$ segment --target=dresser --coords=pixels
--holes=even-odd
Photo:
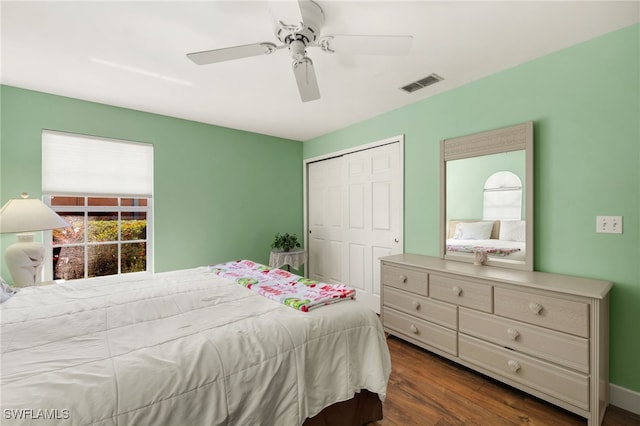
[[[381,314],[386,332],[587,418],[589,425],[600,425],[608,403],[608,374],[609,292],[612,286],[611,282],[547,273],[482,266],[411,254],[401,254],[381,258],[382,307]]]

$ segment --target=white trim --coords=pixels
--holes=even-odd
[[[385,145],[396,142],[400,142],[401,152],[403,154],[404,140],[404,134],[396,136],[373,142],[361,145],[356,146],[338,151],[321,155],[307,159],[303,160],[304,166],[306,171],[306,165],[307,163],[319,161],[331,158],[337,157],[356,152]]]
[[[401,197],[403,209],[402,217],[404,218],[404,133],[396,136],[369,143],[364,144],[341,150],[309,158],[303,160],[303,221],[304,247],[308,249],[308,243],[307,239],[308,233],[308,196],[307,192],[308,188],[307,182],[308,164],[319,161],[342,156],[356,152],[378,147],[394,143],[399,143],[400,153],[400,171],[402,178],[402,192]],[[404,247],[404,219],[402,220],[401,241],[402,247]],[[308,278],[308,269],[305,264],[304,276]]]
[[[610,400],[610,404],[636,414],[640,415],[640,393],[614,384],[609,384]]]

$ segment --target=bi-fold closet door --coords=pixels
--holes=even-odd
[[[356,288],[356,299],[376,311],[380,312],[380,257],[403,252],[403,183],[402,144],[399,139],[385,144],[307,163],[307,226],[306,245],[308,252],[307,270],[309,278],[325,282],[341,282]]]

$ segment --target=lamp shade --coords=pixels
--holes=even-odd
[[[11,199],[4,205],[0,211],[0,233],[17,233],[56,229],[71,226],[49,207],[40,200],[26,198],[24,193],[22,199]]]

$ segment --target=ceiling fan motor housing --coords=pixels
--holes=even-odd
[[[291,50],[291,44],[296,41],[302,42],[305,46],[311,43],[315,43],[320,35],[320,30],[324,21],[324,16],[322,10],[319,5],[309,0],[304,0],[298,2],[303,21],[295,24],[285,23],[279,20],[276,24],[275,35],[283,44],[289,45]]]

